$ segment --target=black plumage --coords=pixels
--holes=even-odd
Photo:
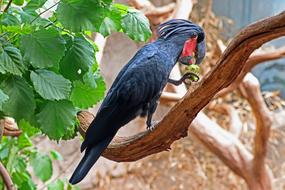
[[[160,25],[158,29],[158,39],[154,42],[148,44],[141,48],[129,62],[123,68],[119,73],[112,85],[95,117],[87,131],[85,139],[81,147],[81,151],[85,150],[85,154],[83,158],[70,179],[70,183],[75,184],[79,182],[83,179],[113,138],[119,129],[139,115],[147,115],[147,126],[151,127],[151,118],[157,106],[157,102],[163,89],[168,81],[169,75],[173,67],[176,63],[180,55],[186,40],[193,36],[198,36],[198,43],[203,42],[205,37],[202,28],[195,24],[189,21],[180,19],[174,19]]]

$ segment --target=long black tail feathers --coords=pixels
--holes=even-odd
[[[107,138],[96,145],[97,146],[92,147],[88,147],[85,152],[85,154],[84,156],[75,170],[72,176],[69,181],[72,185],[79,183],[87,174],[91,168],[95,163],[98,159],[102,153],[107,147],[113,138],[114,137],[109,137]]]

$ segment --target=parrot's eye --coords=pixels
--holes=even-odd
[[[196,53],[197,41],[197,36],[194,36],[192,37],[185,42],[181,55],[179,59],[179,62],[183,64],[190,65],[188,64],[192,64],[192,60],[195,56],[194,57],[194,53]]]

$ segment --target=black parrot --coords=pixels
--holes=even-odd
[[[158,39],[154,42],[148,44],[141,48],[123,69],[119,73],[107,94],[95,118],[90,125],[86,133],[86,137],[81,146],[81,151],[85,150],[85,154],[72,176],[70,180],[70,184],[75,184],[81,181],[87,174],[111,141],[119,129],[139,115],[143,116],[147,115],[147,119],[146,124],[149,129],[152,125],[152,116],[156,109],[158,100],[161,95],[163,89],[168,82],[175,83],[174,80],[169,79],[169,75],[175,64],[179,61],[184,64],[192,64],[193,53],[195,54],[196,64],[200,64],[205,55],[206,50],[205,41],[205,35],[203,29],[199,26],[187,20],[178,19],[174,19],[161,24],[158,28]]]

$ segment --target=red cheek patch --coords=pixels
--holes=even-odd
[[[191,38],[185,42],[181,56],[182,57],[189,57],[189,56],[193,57],[193,53],[196,51],[197,41],[197,37],[193,37],[195,38]]]

